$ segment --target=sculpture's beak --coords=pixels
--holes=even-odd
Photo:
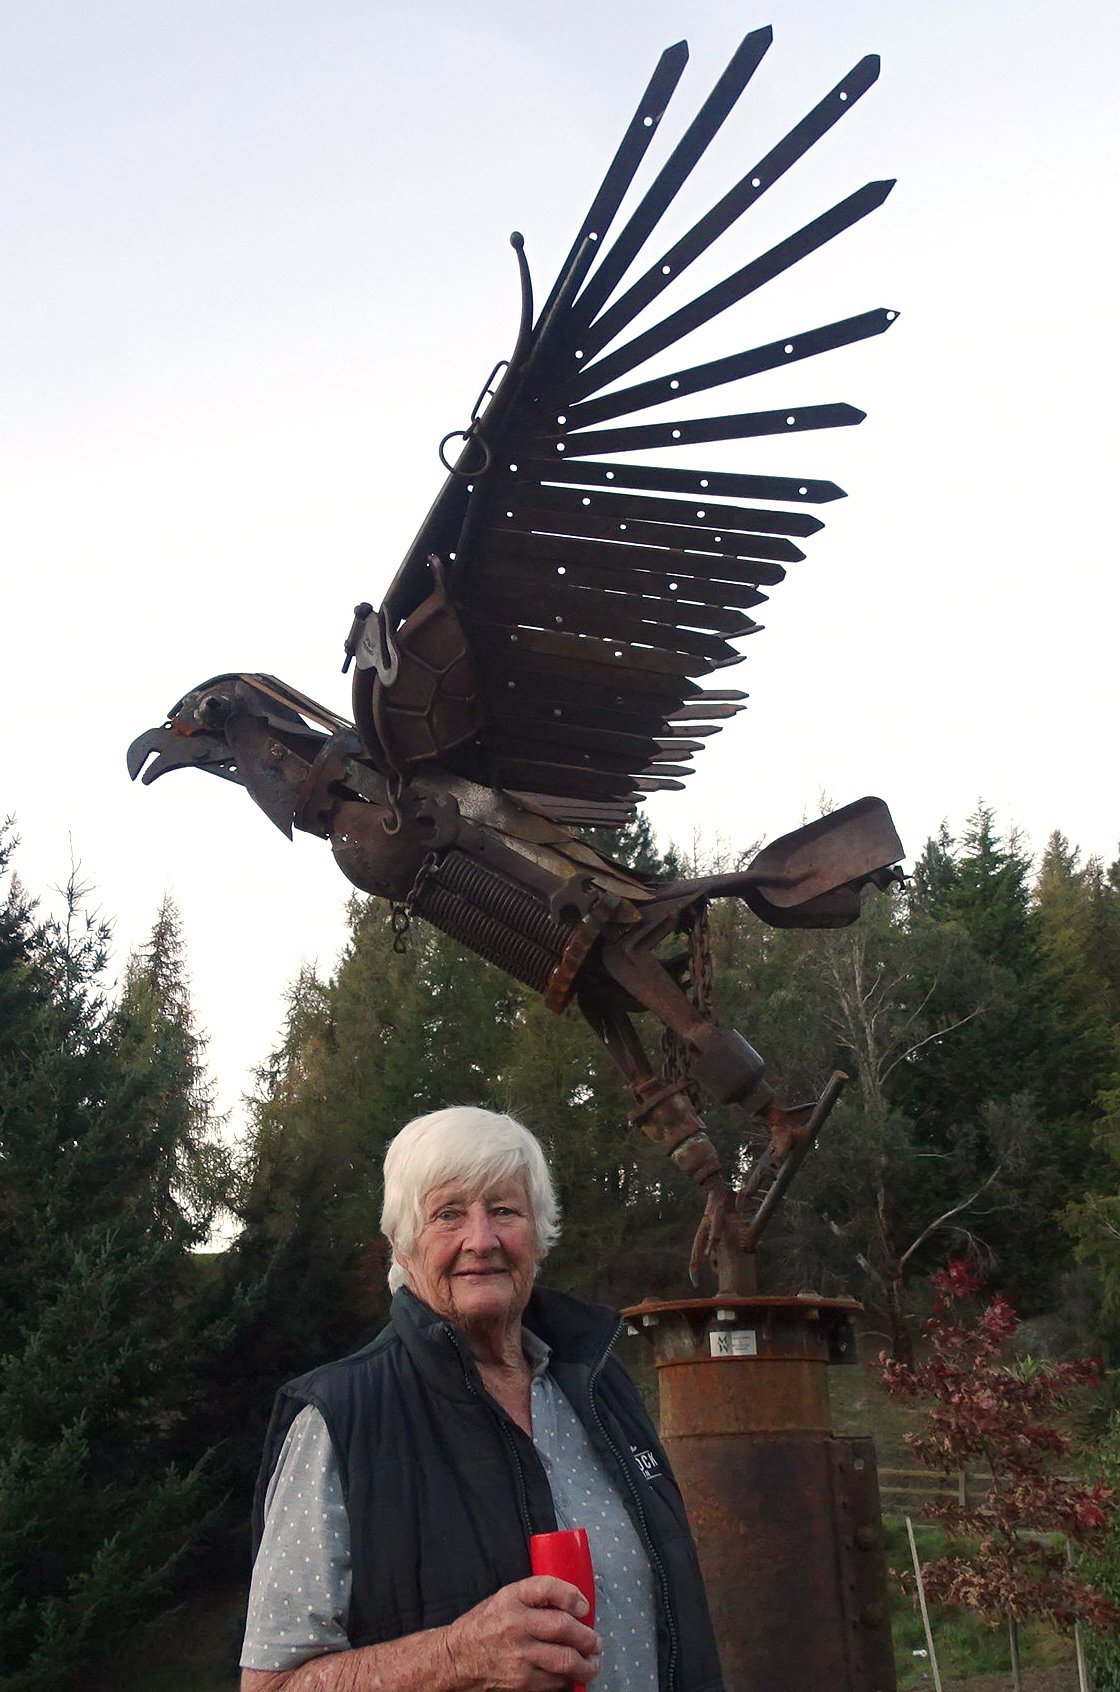
[[[169,724],[144,731],[128,748],[126,765],[133,781],[141,775],[145,786],[172,769],[187,767],[202,768],[226,779],[237,780],[232,753],[223,735],[202,731],[186,735]]]

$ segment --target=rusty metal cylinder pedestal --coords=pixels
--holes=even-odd
[[[850,1299],[724,1297],[638,1305],[625,1315],[653,1343],[659,1376],[661,1434],[682,1491],[697,1543],[728,1692],[896,1692],[877,1477],[871,1440],[833,1436],[827,1385],[828,1364],[855,1359],[851,1316],[860,1306]]]

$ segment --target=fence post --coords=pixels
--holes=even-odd
[[[1091,1692],[1084,1646],[1084,1630],[1080,1620],[1075,1620],[1074,1635],[1079,1687],[1079,1692]],[[1065,1556],[1067,1565],[1071,1570],[1074,1566],[1074,1553],[1071,1541],[1067,1538],[1065,1545]]]
[[[933,1677],[935,1692],[942,1692],[942,1687],[925,1596],[923,1577],[910,1515],[905,1517],[918,1592],[920,1608]]]
[[[1018,1622],[1015,1616],[1007,1616],[1012,1677],[1014,1692],[1022,1692],[1023,1687],[1019,1640]]]

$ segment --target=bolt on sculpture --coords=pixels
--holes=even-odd
[[[722,1294],[752,1292],[754,1252],[761,1231],[840,1090],[836,1076],[815,1105],[784,1110],[776,1101],[758,1054],[686,990],[688,960],[659,955],[674,935],[697,936],[712,898],[741,897],[764,923],[827,928],[856,920],[863,886],[889,887],[903,850],[883,801],[865,797],[768,845],[742,872],[660,883],[614,863],[579,837],[581,828],[623,826],[647,792],[680,787],[702,742],[742,708],[742,692],[701,687],[701,679],[742,659],[733,642],[759,630],[749,614],[803,554],[795,542],[823,526],[806,508],[843,496],[832,482],[638,462],[648,451],[858,424],[864,414],[846,404],[680,418],[676,402],[886,331],[897,313],[883,308],[712,360],[665,371],[662,354],[877,208],[894,184],[874,181],[629,339],[633,323],[715,242],[856,102],[878,76],[878,59],[867,56],[681,237],[640,270],[638,259],[771,45],[768,28],[750,33],[611,243],[607,238],[688,59],[684,42],[664,52],[549,296],[536,316],[521,235],[512,236],[521,282],[521,321],[514,352],[488,377],[466,427],[440,442],[448,477],[379,607],[358,605],[344,648],[355,668],[353,725],[268,675],[222,675],[194,688],[128,750],[129,772],[149,782],[172,768],[195,767],[239,783],[286,834],[297,828],[328,839],[339,867],[360,888],[393,901],[397,938],[416,913],[537,991],[556,1012],[573,1000],[624,1072],[638,1102],[632,1119],[705,1189],[706,1207],[692,1255],[693,1280],[708,1257]],[[692,1098],[697,1091],[717,1103],[735,1102],[769,1126],[770,1144],[738,1191],[731,1190]],[[633,1020],[642,1011],[659,1018],[678,1054],[670,1077],[656,1071]]]

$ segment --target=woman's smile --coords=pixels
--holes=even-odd
[[[412,1291],[436,1312],[468,1327],[486,1327],[497,1331],[516,1328],[532,1290],[538,1257],[535,1231],[524,1181],[518,1177],[479,1194],[466,1193],[457,1182],[434,1187],[424,1198],[422,1224],[408,1253],[402,1257]]]

